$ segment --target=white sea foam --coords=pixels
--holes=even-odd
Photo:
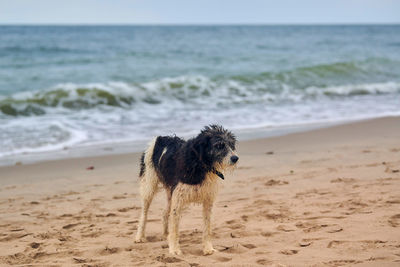
[[[119,142],[146,140],[154,135],[175,133],[186,136],[194,134],[205,125],[211,123],[220,123],[229,128],[238,129],[261,127],[275,128],[290,125],[330,122],[341,120],[359,119],[387,115],[400,114],[400,105],[398,98],[400,91],[400,84],[395,82],[345,85],[325,87],[309,87],[305,89],[294,88],[285,84],[280,84],[280,89],[274,88],[270,89],[266,84],[259,80],[249,84],[234,79],[222,80],[213,80],[203,76],[182,76],[174,78],[168,78],[140,84],[133,84],[118,82],[83,84],[60,84],[41,92],[28,92],[15,94],[0,101],[11,101],[14,108],[22,112],[35,108],[43,110],[41,114],[30,113],[13,116],[0,114],[0,158],[25,153],[60,150],[66,147],[88,146]]]

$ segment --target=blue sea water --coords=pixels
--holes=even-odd
[[[218,123],[235,130],[259,127],[275,128],[284,125],[297,125],[358,119],[400,114],[400,25],[375,25],[353,26],[332,26],[0,26],[0,158],[26,153],[117,142],[144,141],[155,135],[176,133],[186,135],[194,134],[203,126],[210,123]]]

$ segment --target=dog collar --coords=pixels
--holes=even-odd
[[[224,175],[220,172],[214,169],[213,172],[223,180],[224,180]]]

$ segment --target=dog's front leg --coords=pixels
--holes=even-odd
[[[212,245],[211,240],[211,233],[212,235],[211,226],[211,216],[213,203],[209,201],[205,201],[203,204],[203,221],[204,225],[203,234],[203,253],[204,255],[208,255],[213,254],[214,250],[215,251]]]
[[[181,255],[182,253],[179,246],[179,224],[181,216],[183,205],[182,203],[177,196],[179,194],[175,194],[172,198],[171,205],[171,210],[170,212],[168,228],[169,228],[168,234],[169,252],[174,255]]]
[[[167,189],[167,207],[164,213],[163,218],[163,235],[168,241],[168,230],[169,218],[171,211],[170,213],[171,207],[171,203],[172,193],[170,189]]]

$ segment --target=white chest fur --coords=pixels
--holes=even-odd
[[[217,175],[213,173],[209,173],[204,180],[202,184],[196,185],[192,185],[180,183],[177,186],[174,191],[174,194],[178,194],[177,198],[184,203],[188,204],[193,203],[213,202],[218,192],[219,183],[219,179],[220,179]]]

